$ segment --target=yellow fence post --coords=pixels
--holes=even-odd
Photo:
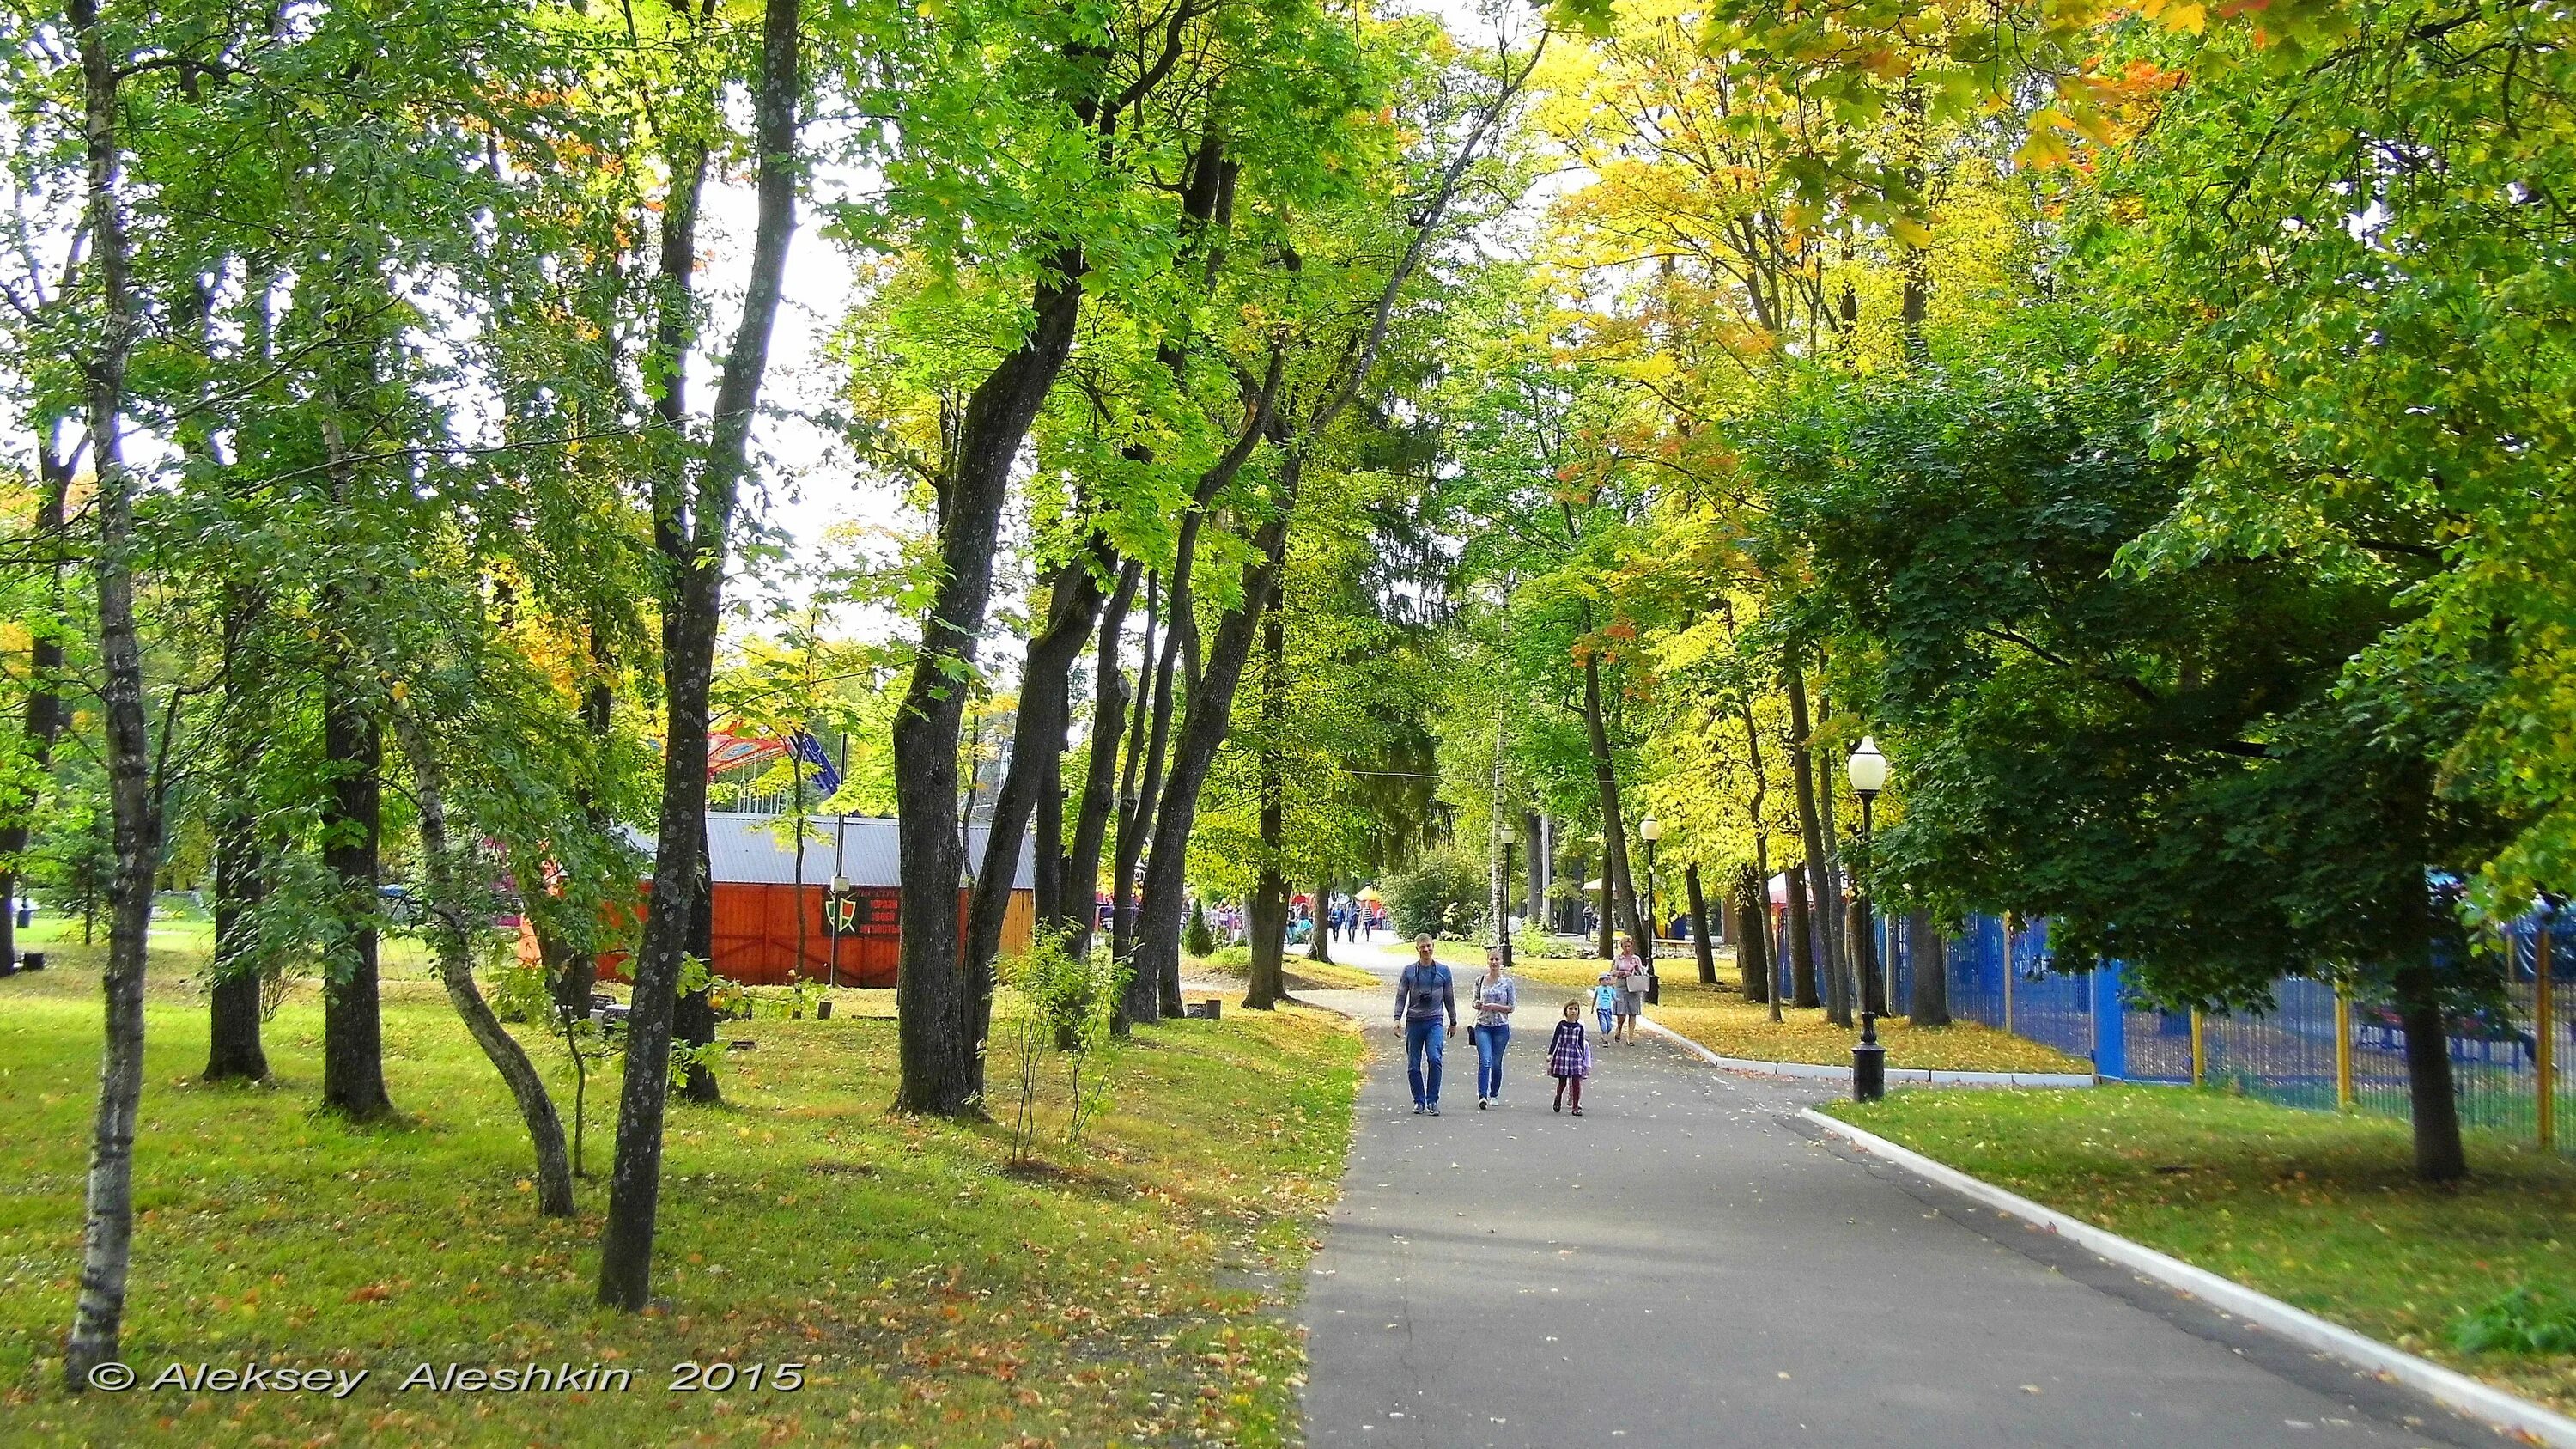
[[[2534,1007],[2536,1052],[2535,1064],[2538,1081],[2537,1128],[2538,1144],[2545,1149],[2554,1147],[2555,1084],[2554,1079],[2554,1001],[2551,929],[2545,918],[2536,935],[2536,966]]]
[[[2190,1012],[2190,1081],[2196,1087],[2206,1084],[2206,1061],[2204,1037],[2204,1016],[2196,1006]]]
[[[2339,1110],[2351,1110],[2355,1103],[2352,1022],[2349,998],[2342,984],[2337,984],[2335,991],[2334,1020],[2337,1035],[2335,1049],[2336,1100]]]

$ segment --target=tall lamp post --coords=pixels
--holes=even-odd
[[[1648,989],[1645,997],[1649,1004],[1659,1004],[1659,975],[1654,968],[1655,940],[1658,934],[1659,908],[1654,848],[1664,832],[1661,824],[1651,813],[1639,823],[1638,833],[1645,846],[1647,870],[1646,940],[1642,947],[1648,967]]]
[[[1864,860],[1869,862],[1874,798],[1885,786],[1889,764],[1870,737],[1865,736],[1847,760],[1847,777],[1862,806],[1862,843]],[[1855,1101],[1870,1102],[1884,1095],[1884,1048],[1879,1044],[1875,1030],[1876,1012],[1862,1010],[1862,1036],[1853,1050],[1852,1090]],[[1867,875],[1860,880],[1861,918],[1864,932],[1872,928],[1873,916]]]

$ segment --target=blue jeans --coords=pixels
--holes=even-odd
[[[1478,1095],[1481,1100],[1499,1095],[1505,1049],[1510,1035],[1510,1027],[1506,1023],[1480,1024],[1471,1029],[1471,1037],[1478,1056]]]
[[[1606,1038],[1614,1029],[1613,1012],[1609,1009],[1596,1009],[1600,1033]]]
[[[1405,1021],[1405,1037],[1409,1082],[1416,1105],[1436,1105],[1439,1095],[1444,1044],[1444,1022],[1439,1018]],[[1428,1060],[1427,1078],[1425,1068],[1426,1055]]]

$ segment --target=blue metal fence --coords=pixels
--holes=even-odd
[[[2098,1077],[2131,1082],[2188,1083],[2193,1079],[2192,1015],[2144,1008],[2129,998],[2117,961],[2075,975],[2054,972],[2045,920],[2008,932],[2002,919],[1978,916],[1944,946],[1950,1010],[1955,1017],[2003,1029],[2092,1062]],[[2273,1009],[2259,1014],[2205,1016],[2200,1020],[2202,1081],[2294,1107],[2332,1110],[2338,1104],[2338,1041],[2347,1046],[2354,1106],[2361,1110],[2400,1117],[2409,1110],[2403,1031],[2392,1011],[2365,1002],[2340,1006],[2331,985],[2289,976],[2275,982]],[[2566,1063],[2576,1044],[2567,1009],[2555,1006],[2541,1026],[2536,976],[2542,925],[2535,915],[2515,922],[2490,944],[2511,954],[2504,1007],[2453,1020],[2447,1039],[2463,1123],[2535,1142],[2541,1133],[2540,1031],[2547,1030],[2555,1063]],[[1899,922],[1880,925],[1896,1010],[1908,1000],[1918,951]],[[2563,998],[2576,983],[2576,923],[2561,922],[2551,960],[2552,997]],[[2553,1117],[2565,1121],[2576,1100],[2563,1071],[2552,1070]]]

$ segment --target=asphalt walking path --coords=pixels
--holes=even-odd
[[[1794,1113],[1832,1094],[1818,1086],[1722,1073],[1663,1041],[1597,1047],[1582,1118],[1552,1114],[1543,1051],[1563,1001],[1524,982],[1499,1109],[1479,1111],[1463,1008],[1471,972],[1456,970],[1463,1024],[1449,1046],[1440,1117],[1413,1115],[1391,991],[1300,994],[1359,1016],[1371,1045],[1344,1192],[1308,1278],[1306,1436],[1313,1446],[1656,1446],[1901,1445],[1913,1449],[1998,1449],[2002,1446],[2498,1446],[2504,1439],[2419,1397],[2298,1349],[1910,1174],[1821,1141]],[[1335,943],[1336,958],[1393,977],[1410,952]]]

